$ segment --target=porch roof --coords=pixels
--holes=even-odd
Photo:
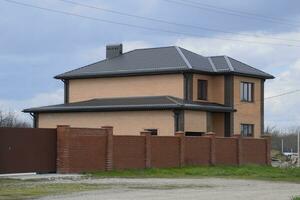
[[[148,97],[131,97],[109,98],[93,99],[85,101],[63,104],[54,105],[41,107],[30,108],[23,110],[23,112],[34,113],[43,113],[82,112],[117,111],[125,111],[148,110],[199,110],[213,112],[233,112],[235,111],[232,107],[223,105],[223,104],[200,102],[188,101],[175,97],[171,96],[150,96]]]

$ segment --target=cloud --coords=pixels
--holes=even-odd
[[[19,100],[7,99],[0,99],[0,110],[1,110],[5,112],[13,112],[21,119],[27,121],[31,120],[29,114],[22,113],[21,111],[26,108],[51,105],[63,103],[64,92],[63,89],[59,89],[54,91],[50,92],[41,93],[33,96],[32,98]]]
[[[300,81],[299,77],[300,71],[300,48],[296,47],[276,46],[269,44],[262,45],[224,40],[216,39],[225,37],[230,39],[234,39],[260,42],[287,43],[287,42],[277,40],[275,41],[269,38],[281,38],[293,40],[300,40],[300,31],[298,32],[291,32],[275,34],[259,32],[248,32],[242,34],[259,35],[260,37],[246,37],[238,34],[230,36],[226,35],[220,35],[210,38],[185,37],[180,39],[170,39],[160,45],[177,45],[205,56],[216,55],[227,55],[270,73],[276,76],[276,80],[266,80],[265,96],[268,97],[294,90],[300,89]],[[300,120],[298,101],[300,97],[300,92],[280,97],[266,100],[265,105],[265,119],[266,125],[275,125],[281,128],[297,125]],[[52,92],[38,94],[29,99],[17,100],[0,99],[0,108],[4,108],[19,112],[24,108],[61,103],[63,102],[63,90],[59,89]],[[98,61],[105,58],[105,45],[98,48],[91,48],[87,51],[81,51],[77,53],[80,60],[91,61]],[[124,52],[139,48],[146,48],[156,46],[148,41],[139,40],[137,41],[123,41]],[[20,114],[20,116],[28,119],[28,115]]]
[[[276,79],[266,81],[265,97],[268,97],[295,90],[300,89],[300,56],[300,48],[298,47],[275,46],[270,44],[259,45],[259,44],[244,43],[240,42],[224,41],[214,38],[199,38],[190,37],[176,40],[175,43],[177,45],[206,56],[213,55],[227,55],[242,61],[255,67],[275,75]],[[295,126],[299,125],[300,119],[300,105],[299,107],[300,92],[276,98],[265,100],[265,119],[266,125],[276,126],[282,128],[286,128],[290,126]],[[256,32],[250,32],[245,34],[259,35],[262,38],[254,37],[248,37],[240,36],[239,34],[228,37],[228,35],[221,35],[216,37],[222,38],[226,37],[232,39],[252,41],[268,43],[292,43],[290,42],[275,40],[270,39],[272,38],[280,38],[292,40],[299,40],[299,42],[293,42],[294,45],[300,44],[300,31],[296,32],[291,32],[275,34]]]

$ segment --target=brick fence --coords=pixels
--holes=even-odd
[[[72,128],[68,126],[57,126],[57,173],[73,173],[104,170],[135,169],[151,168],[176,167],[202,165],[236,165],[251,164],[270,165],[270,137],[254,139],[256,138],[229,137],[231,138],[217,137],[212,133],[199,137],[192,137],[184,136],[184,133],[178,132],[173,136],[151,136],[151,132],[141,132],[141,136],[123,136],[113,135],[113,127],[103,127],[98,129],[78,128]]]

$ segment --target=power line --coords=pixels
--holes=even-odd
[[[298,21],[293,21],[281,18],[270,16],[260,14],[256,13],[249,12],[243,11],[232,9],[221,7],[209,4],[203,3],[198,1],[188,0],[184,0],[187,2],[204,6],[216,9],[223,10],[231,12],[234,12],[246,15],[252,16],[258,18],[263,18],[276,21],[286,22],[291,23],[295,23],[299,24],[300,22]]]
[[[189,36],[194,37],[198,37],[210,39],[224,40],[229,41],[242,42],[250,44],[271,45],[278,46],[299,47],[300,47],[299,45],[290,44],[284,43],[276,43],[264,42],[245,40],[235,39],[229,38],[217,37],[213,37],[213,38],[198,34],[193,34],[184,32],[180,32],[171,30],[163,29],[152,28],[145,26],[138,25],[120,22],[104,19],[93,17],[82,15],[76,13],[63,11],[44,7],[39,6],[31,4],[20,2],[12,0],[2,0],[10,3],[15,4],[42,10],[55,13],[78,17],[90,20],[113,24],[130,27],[138,29],[148,30],[156,32],[160,32]]]
[[[271,99],[276,98],[283,96],[288,95],[295,93],[300,92],[300,89],[295,89],[297,90],[294,90],[287,92],[279,94],[272,96],[266,97],[263,99],[258,100],[258,101],[262,101]],[[248,104],[245,102],[241,102],[243,103],[234,104],[234,106],[242,105],[244,104]]]
[[[300,89],[296,89],[298,90],[295,90],[287,92],[272,96],[268,97],[265,98],[265,100],[271,99],[283,96],[295,93],[300,92]]]
[[[58,0],[69,4],[71,4],[87,8],[98,10],[115,14],[124,16],[131,17],[144,20],[156,22],[171,25],[175,25],[175,26],[191,28],[203,30],[213,32],[223,33],[230,34],[245,36],[255,37],[260,38],[266,38],[262,36],[244,33],[239,33],[223,30],[210,28],[197,26],[195,25],[179,23],[165,20],[161,19],[148,17],[122,12],[110,9],[95,6],[76,2],[68,0]],[[284,41],[287,41],[300,42],[300,40],[292,39],[286,39],[274,37],[267,37],[268,40],[269,39]]]
[[[218,9],[216,8],[201,6],[200,4],[192,3],[188,1],[168,0],[162,0],[164,1],[175,4],[183,5],[189,7],[195,8],[211,12],[219,13],[224,14],[235,16],[252,19],[258,20],[262,20],[267,22],[279,24],[283,25],[287,25],[292,27],[299,26],[299,24],[288,23],[284,22],[277,21],[265,18],[259,18],[252,16],[239,13],[231,11],[228,11],[223,8],[223,10]]]

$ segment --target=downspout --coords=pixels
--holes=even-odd
[[[61,80],[64,84],[64,103],[67,104],[69,103],[69,80],[61,79]]]

